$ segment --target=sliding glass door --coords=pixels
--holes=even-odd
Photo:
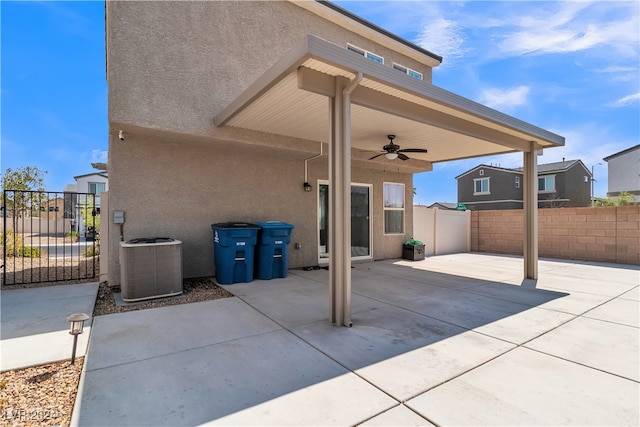
[[[351,255],[352,259],[364,259],[371,258],[371,223],[370,219],[371,215],[371,185],[361,184],[351,184],[351,223],[352,227],[351,238]],[[328,219],[329,205],[329,185],[325,182],[320,182],[318,188],[319,197],[318,203],[319,247],[319,262],[328,262],[329,256],[329,223]]]

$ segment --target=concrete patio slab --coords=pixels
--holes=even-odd
[[[606,283],[611,283],[626,284],[637,287],[640,275],[640,266],[626,265],[574,261],[562,267],[553,271],[554,275],[565,277],[600,281]]]
[[[327,285],[310,287],[278,289],[274,288],[272,292],[246,293],[240,298],[248,304],[286,328],[290,328],[320,321],[326,322],[329,311],[329,290]],[[352,313],[383,307],[386,303],[353,293],[352,298]],[[282,303],[287,300],[287,304]]]
[[[73,337],[68,333],[70,325],[66,318],[73,313],[84,313],[92,316],[99,283],[55,286],[1,291],[1,314],[0,371],[17,369],[70,359],[73,345]],[[91,331],[92,318],[85,323],[84,333],[78,337],[76,356],[80,357],[85,355]]]
[[[623,324],[639,328],[640,326],[640,302],[621,298],[617,298],[606,303],[596,308],[585,314],[585,317]]]
[[[382,261],[373,263],[358,265],[353,273],[354,279],[361,279],[356,275],[367,272],[380,278],[387,277],[387,280],[395,280],[399,278],[415,281],[438,287],[444,287],[451,290],[467,289],[487,283],[487,280],[480,279],[456,275],[455,276],[450,273],[442,273],[434,271],[429,271],[429,274],[425,274],[428,265],[421,261],[409,264],[402,261],[396,261],[396,263],[390,263]],[[399,264],[406,268],[398,269]]]
[[[415,413],[415,412],[403,405],[399,405],[359,425],[361,426],[372,427],[405,426],[434,426],[434,425]]]
[[[522,258],[462,253],[415,262],[396,260],[356,264],[352,270],[353,286],[352,329],[328,324],[328,272],[324,270],[292,270],[287,278],[224,286],[240,297],[97,317],[72,425],[205,424],[240,425],[439,425],[452,424],[483,425],[638,424],[639,383],[637,379],[638,329],[633,318],[638,300],[637,284],[601,280],[611,268],[624,278],[635,269],[593,264],[593,279],[580,277],[570,270],[581,263],[546,260],[537,281],[522,281]],[[473,270],[478,277],[467,277],[466,270]],[[497,270],[507,279],[497,281]]]
[[[402,401],[450,379],[513,348],[511,344],[472,332],[466,332],[462,329],[449,324],[395,307],[389,306],[353,315],[354,326],[350,328],[337,328],[324,322],[293,329],[294,333],[327,355],[377,386],[396,399]]]
[[[508,279],[503,281],[504,282],[516,285],[521,285],[525,287],[558,291],[569,293],[577,292],[596,295],[606,296],[611,298],[616,297],[630,290],[637,285],[632,285],[627,283],[603,280],[579,278],[568,276],[563,276],[556,273],[562,269],[556,269],[553,273],[541,275],[537,280]]]
[[[100,425],[138,426],[147,425],[276,425],[353,425],[368,418],[370,414],[385,411],[399,403],[284,330],[278,330],[261,334],[122,364],[105,369],[87,369],[84,374],[81,400],[74,412],[74,425],[89,426]]]
[[[638,425],[640,418],[638,410],[639,386],[636,382],[528,349],[518,348],[420,396],[405,403],[411,408],[438,425],[471,425],[548,426],[571,425],[581,426],[590,425]]]
[[[546,334],[526,344],[526,347],[621,376],[636,381],[640,381],[640,332],[638,328],[589,318],[577,318]]]
[[[473,330],[500,339],[517,344],[521,344],[544,333],[573,318],[570,314],[541,309],[496,298],[465,292],[456,292],[416,300],[402,305],[406,309],[445,321],[463,328]],[[547,297],[552,298],[550,293]]]
[[[620,298],[625,299],[633,300],[636,301],[640,301],[640,287],[636,285],[636,287],[620,296]]]
[[[286,278],[276,278],[269,280],[255,280],[251,282],[243,283],[237,283],[226,285],[218,285],[235,295],[241,297],[247,295],[258,295],[269,294],[275,291],[282,290],[297,290],[316,287],[326,288],[327,278],[327,274],[326,270],[322,270],[324,274],[319,271],[315,271],[309,272],[309,278],[302,274],[300,269],[289,273]]]
[[[582,314],[610,300],[611,297],[578,292],[569,292],[557,290],[531,288],[524,285],[518,285],[503,283],[489,283],[491,284],[481,285],[467,290],[468,292],[505,300],[530,306],[535,307],[558,311],[571,314]]]
[[[86,360],[87,370],[95,370],[132,362],[149,359],[199,347],[277,330],[279,326],[236,298],[225,298],[216,300],[188,304],[163,307],[152,310],[143,310],[95,317],[94,322],[94,332],[91,338],[92,356]]]

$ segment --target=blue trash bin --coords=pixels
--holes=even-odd
[[[258,232],[260,227],[255,224],[236,222],[212,224],[214,251],[214,259],[217,281],[221,284],[231,284],[241,282],[252,282],[254,273],[254,255]]]
[[[291,239],[291,233],[294,225],[276,221],[258,222],[257,224],[261,229],[259,233],[259,240],[256,249],[256,277],[263,280],[269,280],[273,278],[283,278],[287,277],[288,269],[288,245]]]

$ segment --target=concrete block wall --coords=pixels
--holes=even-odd
[[[640,265],[640,206],[616,207],[539,209],[539,256],[546,257]],[[523,210],[495,210],[493,211],[473,211],[471,221],[471,251],[512,254],[523,254]]]

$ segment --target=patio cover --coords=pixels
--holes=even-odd
[[[524,152],[523,180],[525,217],[524,274],[526,278],[537,279],[537,168],[536,155],[541,149],[564,145],[564,138],[445,90],[425,81],[416,79],[312,35],[307,35],[302,42],[287,53],[214,118],[216,126],[230,126],[315,141],[329,141],[330,225],[330,322],[350,326],[351,269],[350,250],[350,193],[352,149],[368,151],[366,158],[378,152],[387,141],[386,135],[395,133],[397,144],[404,148],[426,148],[428,153],[411,153],[411,159],[398,166],[408,167],[414,172],[432,170],[432,163],[482,156],[515,152]],[[382,158],[369,162],[373,167],[386,161]]]

